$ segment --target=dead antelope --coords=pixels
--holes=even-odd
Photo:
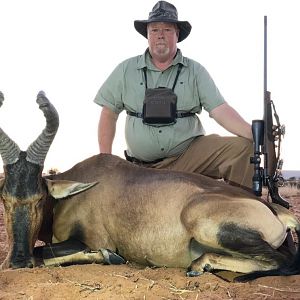
[[[5,178],[0,181],[0,190],[5,209],[5,221],[8,235],[9,253],[1,268],[34,267],[40,260],[47,265],[64,265],[74,263],[121,263],[126,260],[145,265],[187,268],[187,275],[194,276],[207,271],[225,270],[247,274],[236,279],[241,281],[268,275],[291,275],[300,273],[300,256],[299,249],[294,256],[282,246],[289,230],[294,229],[299,238],[300,225],[296,218],[285,208],[265,203],[246,191],[200,175],[164,170],[150,169],[136,166],[116,156],[102,154],[91,157],[79,163],[66,172],[46,178],[41,175],[46,154],[58,128],[58,114],[43,93],[39,93],[37,101],[46,118],[46,128],[24,153],[0,128],[0,150],[4,165]],[[54,242],[50,246],[34,249],[34,244],[38,238],[46,242]]]

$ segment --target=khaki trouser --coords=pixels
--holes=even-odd
[[[250,163],[250,157],[253,156],[253,143],[248,139],[240,137],[222,137],[213,133],[212,135],[202,136],[196,138],[185,152],[178,156],[167,158],[160,162],[154,164],[149,167],[160,169],[166,169],[190,172],[202,174],[207,176],[224,180],[232,184],[243,187],[247,189],[252,189],[252,180],[254,167]]]

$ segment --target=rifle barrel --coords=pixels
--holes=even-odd
[[[266,96],[267,88],[267,16],[264,16],[264,97]]]

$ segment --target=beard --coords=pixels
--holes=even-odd
[[[152,48],[150,52],[152,56],[153,58],[153,56],[157,59],[162,61],[169,58],[170,54],[170,48],[165,44],[157,44]]]

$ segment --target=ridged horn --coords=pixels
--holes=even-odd
[[[59,126],[59,117],[57,112],[55,108],[46,97],[44,92],[40,91],[37,96],[36,102],[39,104],[39,108],[42,110],[44,115],[46,119],[46,126],[42,132],[34,142],[28,147],[27,152],[27,156],[26,160],[33,163],[38,164],[42,166],[43,165],[48,151],[53,141]]]
[[[20,150],[17,144],[9,138],[5,132],[0,127],[0,152],[3,162],[4,165],[15,163],[18,160],[19,156]],[[0,108],[2,105],[4,100],[4,96],[2,92],[0,90]]]

